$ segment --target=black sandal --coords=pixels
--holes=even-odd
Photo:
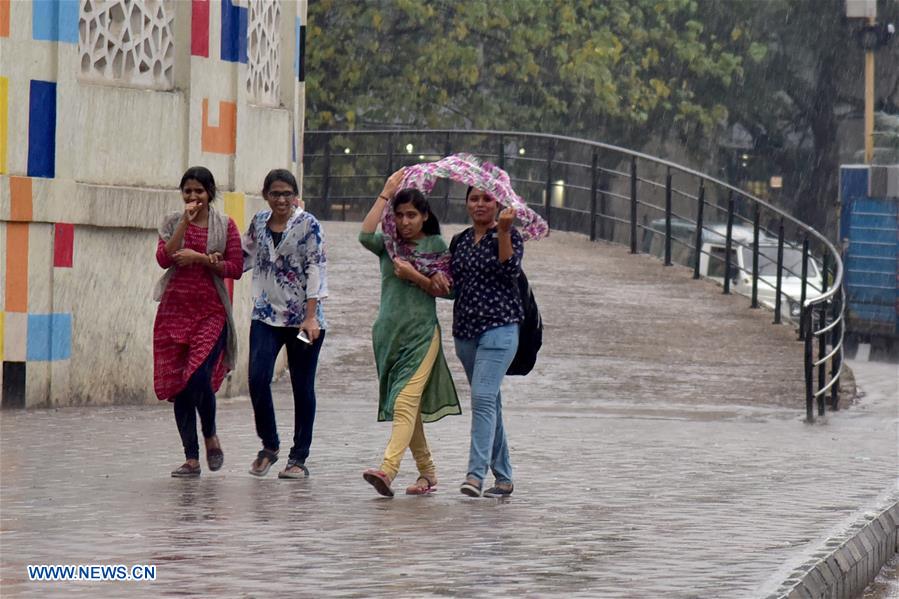
[[[482,497],[482,491],[481,483],[472,477],[468,477],[460,487],[460,492],[465,495],[472,497]]]
[[[257,453],[257,458],[253,463],[249,472],[252,475],[259,477],[264,477],[269,471],[272,465],[278,461],[278,452],[264,448]],[[263,468],[263,460],[267,460],[267,462]]]

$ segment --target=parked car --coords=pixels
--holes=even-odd
[[[800,302],[802,291],[802,250],[800,245],[793,243],[784,243],[781,287],[782,299],[781,310],[784,320],[798,322],[801,309]],[[743,225],[734,225],[732,229],[731,266],[731,291],[748,297],[752,295],[753,249],[753,228]],[[704,228],[699,268],[700,275],[723,285],[725,272],[726,240],[726,224],[710,224]],[[762,233],[759,240],[759,275],[757,287],[757,297],[760,304],[770,309],[775,309],[778,240]],[[694,242],[695,224],[681,219],[672,219],[672,260],[683,264],[692,265],[695,258],[691,247]],[[644,251],[659,256],[664,254],[665,219],[658,219],[651,222],[643,246]],[[809,259],[805,299],[813,299],[822,295],[823,282],[819,263],[814,259]]]

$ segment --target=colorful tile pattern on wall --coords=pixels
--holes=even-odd
[[[0,408],[24,408],[27,362],[69,360],[71,355],[73,319],[71,313],[29,313],[29,239],[33,210],[33,180],[29,177],[9,177],[10,216],[6,224],[4,311],[0,313],[0,359],[3,369]],[[70,268],[74,261],[74,224],[56,223],[54,227],[53,267]]]
[[[237,103],[224,101],[219,102],[218,125],[210,125],[209,99],[202,99],[202,124],[201,143],[202,151],[220,154],[234,154],[236,150]]]
[[[55,176],[56,106],[56,96],[57,86],[56,82],[33,80],[30,83],[29,106],[28,141],[28,159],[27,174],[31,177],[44,177],[51,178]]]
[[[192,5],[191,36],[191,55],[196,56],[209,57],[209,39],[210,17],[210,4],[209,0],[193,0]]]
[[[4,77],[0,77],[0,174],[4,174],[8,173],[8,166],[7,162],[8,154],[8,122],[9,106],[8,102],[9,86],[8,78]]]
[[[78,44],[79,0],[33,0],[32,5],[32,39],[37,40]]]
[[[248,9],[244,6],[239,5],[236,0],[221,0],[221,60],[233,62],[247,63],[247,56]]]
[[[10,0],[0,0],[0,37],[4,37],[8,38],[10,34]]]

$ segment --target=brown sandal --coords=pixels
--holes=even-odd
[[[177,478],[198,478],[201,474],[201,468],[199,465],[193,466],[186,462],[175,470],[171,472],[171,476]]]
[[[406,490],[406,495],[428,495],[436,492],[437,481],[435,476],[420,474],[414,484],[410,485]],[[419,481],[424,481],[426,485],[421,485]]]
[[[392,480],[387,474],[382,471],[373,469],[368,469],[363,474],[364,480],[373,486],[380,495],[388,497],[393,497],[394,493],[391,487]]]

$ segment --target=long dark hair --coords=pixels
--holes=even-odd
[[[184,173],[179,184],[179,189],[183,189],[188,180],[196,180],[204,189],[208,195],[210,204],[215,200],[216,194],[216,186],[214,178],[211,172],[206,167],[198,166],[189,167]]]
[[[299,192],[297,180],[291,172],[285,169],[273,169],[265,176],[262,193],[266,197],[271,187],[274,183],[279,181],[288,184],[296,195],[299,195]]]
[[[400,191],[396,194],[393,200],[393,208],[395,212],[397,207],[403,204],[410,203],[419,212],[425,217],[422,228],[422,232],[426,235],[440,235],[441,231],[439,222],[435,214],[431,211],[429,203],[421,191],[416,189],[408,188]]]

